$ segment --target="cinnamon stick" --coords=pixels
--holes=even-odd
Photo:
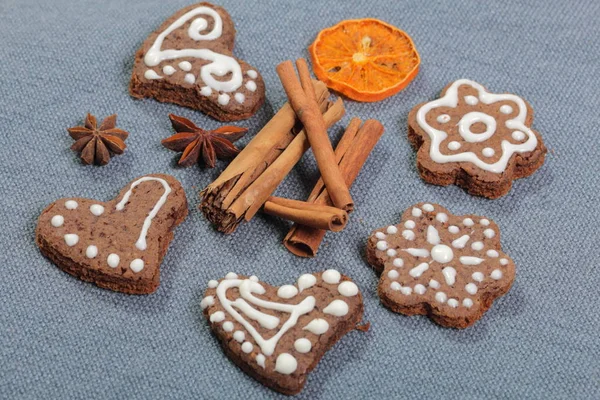
[[[357,176],[369,155],[383,133],[384,129],[380,122],[373,120],[368,120],[358,129],[361,120],[353,119],[346,130],[335,151],[336,160],[346,185],[350,187]],[[284,246],[293,254],[303,257],[314,257],[327,231],[303,225],[294,224],[284,239]],[[320,178],[307,200],[316,204],[329,205],[333,204],[323,180]]]
[[[333,207],[325,205],[275,197],[270,197],[264,206],[263,211],[267,214],[282,218],[307,226],[322,230],[328,230],[338,232],[345,228],[348,218],[348,214],[343,210]]]
[[[288,97],[291,106],[302,123],[316,159],[319,170],[332,201],[335,206],[346,211],[352,211],[354,205],[347,186],[335,160],[335,155],[327,133],[327,127],[319,110],[315,99],[309,86],[310,76],[305,62],[299,60],[298,64],[301,82],[296,75],[292,62],[288,60],[277,66],[277,71],[283,87]]]

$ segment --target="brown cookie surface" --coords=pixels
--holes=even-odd
[[[407,315],[427,315],[437,323],[445,327],[464,328],[476,323],[491,306],[494,300],[508,292],[515,278],[515,264],[501,249],[499,228],[494,222],[484,217],[474,215],[456,216],[437,204],[419,203],[405,211],[399,224],[378,229],[372,233],[367,242],[367,260],[381,276],[377,291],[382,303],[393,311]]]
[[[225,353],[245,372],[269,388],[288,395],[299,393],[304,386],[308,374],[317,364],[326,351],[361,321],[363,313],[362,295],[355,284],[347,277],[334,270],[328,270],[321,273],[307,274],[300,276],[296,284],[274,287],[258,280],[255,276],[245,277],[230,273],[223,279],[210,281],[201,305],[214,333],[220,341]]]
[[[130,294],[152,294],[159,285],[160,264],[174,235],[173,231],[187,216],[188,211],[185,193],[179,182],[173,176],[156,174],[140,177],[126,186],[115,199],[105,202],[82,198],[65,198],[57,200],[46,208],[39,217],[36,232],[36,242],[42,253],[64,271],[85,281],[92,282],[101,287]]]
[[[440,98],[414,107],[408,116],[408,139],[417,151],[417,167],[421,176],[426,182],[438,185],[446,185],[455,184],[464,188],[471,194],[494,199],[509,193],[513,180],[530,175],[543,165],[547,150],[540,134],[530,128],[533,121],[533,111],[530,105],[520,97],[512,94],[496,94],[488,92],[481,84],[465,79],[461,79],[450,84],[443,91]]]
[[[264,101],[265,91],[264,82],[257,70],[245,62],[232,56],[236,31],[230,16],[223,8],[207,3],[199,3],[180,10],[162,24],[159,29],[150,35],[136,54],[130,85],[130,95],[139,98],[153,98],[159,101],[173,103],[199,110],[221,121],[231,121],[249,118],[258,110]]]

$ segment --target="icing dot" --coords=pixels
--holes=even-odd
[[[93,215],[98,216],[102,215],[104,212],[104,207],[98,204],[93,204],[95,205],[90,206],[90,211]]]
[[[192,73],[187,73],[184,78],[184,81],[190,84],[194,84],[196,81],[196,79],[195,75],[191,74]]]
[[[325,319],[317,318],[312,320],[309,324],[304,327],[303,330],[307,330],[312,333],[318,335],[320,335],[324,333],[329,329],[329,325],[327,321]]]
[[[214,305],[214,297],[212,296],[208,296],[204,298],[203,299],[200,304],[200,305],[203,310],[210,306]]]
[[[500,255],[499,254],[496,250],[488,250],[486,253],[487,256],[491,258],[496,258]]]
[[[161,79],[161,76],[157,74],[154,70],[149,69],[145,71],[144,76],[146,79],[151,80],[157,79]]]
[[[60,215],[56,215],[52,217],[51,221],[51,225],[55,227],[59,227],[63,225],[64,221],[64,217]]]
[[[434,209],[433,205],[432,205],[428,203],[427,203],[422,206],[422,209],[427,212],[432,212]]]
[[[236,93],[234,96],[235,100],[239,103],[242,104],[245,100],[245,95],[241,93]]]
[[[494,269],[490,275],[492,279],[497,280],[501,279],[503,275],[502,271],[501,271],[497,269],[495,271]]]
[[[331,284],[336,284],[340,282],[341,276],[341,275],[337,270],[333,269],[328,269],[322,274],[322,278],[326,283]]]
[[[513,139],[517,141],[522,141],[524,140],[526,136],[523,132],[519,131],[514,131],[511,136],[512,136]]]
[[[265,366],[266,357],[262,354],[258,354],[256,357],[256,361],[258,365],[262,367],[264,370]]]
[[[486,229],[484,232],[485,237],[490,238],[490,239],[494,237],[495,237],[496,234],[494,230],[492,229]]]
[[[395,281],[390,284],[390,288],[393,290],[398,291],[400,290],[401,286],[398,282]]]
[[[438,213],[436,216],[436,220],[442,223],[446,223],[448,220],[449,219],[447,214],[443,213]]]
[[[358,288],[356,284],[350,281],[343,281],[338,287],[338,292],[342,295],[348,297],[354,296],[358,294]]]
[[[300,292],[305,289],[312,287],[316,282],[317,280],[315,276],[311,274],[304,274],[298,278],[298,287]]]
[[[431,251],[431,256],[433,260],[439,263],[446,263],[450,262],[453,258],[453,253],[452,249],[448,246],[443,244],[438,244],[433,247]]]
[[[257,87],[255,82],[253,81],[248,81],[245,86],[246,86],[247,89],[252,92],[256,91]]]
[[[94,258],[98,255],[98,250],[97,246],[93,245],[89,245],[86,250],[86,257],[91,259]]]
[[[242,331],[237,330],[239,331],[235,331],[233,335],[234,340],[235,340],[240,343],[244,341],[245,337],[245,333]]]
[[[398,231],[397,227],[392,225],[390,226],[388,226],[387,230],[386,230],[388,234],[396,234]]]
[[[323,308],[323,313],[328,314],[335,316],[340,317],[347,315],[349,310],[348,304],[344,301],[339,299],[336,299],[331,302],[324,310]]]
[[[412,215],[415,217],[419,217],[423,214],[422,213],[421,209],[414,207],[412,210]]]
[[[225,321],[222,326],[224,331],[229,332],[231,332],[233,330],[234,326],[232,322],[230,321]]]
[[[437,280],[431,279],[429,282],[429,286],[435,289],[439,289],[440,288],[440,284]]]
[[[394,258],[393,265],[396,267],[403,267],[404,263],[402,259],[400,258],[396,258],[395,260]]]
[[[218,285],[218,281],[214,280],[210,280],[208,283],[208,287],[211,288],[216,288]]]
[[[500,260],[500,264],[503,265],[507,265],[509,263],[507,259],[503,258],[501,259]]]
[[[78,243],[79,239],[78,235],[76,234],[65,234],[64,237],[65,242],[69,247],[73,247],[74,246]]]
[[[180,69],[187,72],[191,70],[192,69],[192,65],[190,62],[186,61],[183,61],[178,64],[178,65]]]
[[[473,301],[471,299],[467,298],[465,298],[462,303],[464,307],[469,308],[471,308],[473,305]]]
[[[251,276],[250,276],[249,280],[253,282],[258,282],[259,280],[257,276],[253,275]]]
[[[206,96],[210,96],[212,93],[212,89],[210,87],[206,86],[205,86],[201,88],[200,93],[201,95]]]
[[[380,250],[382,251],[387,249],[388,245],[386,241],[380,240],[382,241],[378,241],[376,246],[378,250]]]
[[[451,233],[455,234],[459,232],[459,228],[457,226],[451,225],[453,226],[449,226],[448,231]]]
[[[401,287],[400,290],[401,293],[407,296],[411,294],[412,294],[412,288],[408,287]]]
[[[131,270],[136,273],[142,271],[144,267],[144,261],[138,258],[131,261],[130,266]]]
[[[249,70],[246,72],[249,77],[253,79],[256,79],[258,76],[257,72],[254,70]]]
[[[482,219],[479,221],[481,225],[486,226],[488,226],[490,223],[491,222],[487,219]]]
[[[295,286],[291,285],[286,285],[282,286],[278,289],[277,294],[278,296],[284,299],[289,299],[293,297],[298,294],[298,290]]]
[[[224,93],[218,96],[218,103],[223,106],[228,104],[230,100],[230,96]]]
[[[237,279],[238,277],[238,275],[237,274],[233,272],[228,272],[230,273],[226,274],[225,279]]]
[[[407,240],[414,240],[415,238],[415,233],[409,230],[406,230],[402,232],[402,236]]]
[[[426,291],[427,290],[425,286],[421,284],[416,284],[414,288],[414,292],[420,295],[423,295]]]
[[[276,360],[275,371],[285,375],[289,375],[295,371],[297,367],[297,362],[295,358],[291,355],[287,353],[281,353]]]
[[[242,344],[241,348],[243,352],[248,354],[248,353],[252,352],[253,348],[253,347],[252,343],[246,341]]]
[[[397,251],[394,249],[388,249],[386,253],[389,257],[395,257],[397,255]]]
[[[108,263],[109,267],[114,268],[118,267],[119,263],[120,263],[120,259],[119,255],[115,254],[116,253],[111,253],[107,258],[107,265]]]
[[[168,65],[163,68],[163,73],[170,76],[171,75],[172,75],[176,72],[175,68],[169,65]]]
[[[406,221],[404,225],[406,229],[407,228],[410,229],[414,229],[416,225],[414,221],[410,220]]]
[[[474,272],[472,275],[472,279],[478,282],[482,282],[484,280],[484,276],[482,272]]]
[[[465,95],[464,101],[469,105],[474,105],[478,104],[479,100],[478,101],[477,97],[470,95],[466,96]]]
[[[375,234],[376,238],[381,239],[385,239],[386,237],[386,235],[382,232],[378,232]]]
[[[471,218],[467,218],[463,220],[463,223],[464,225],[469,227],[474,225],[474,223],[472,219]]]
[[[483,156],[487,157],[491,157],[494,156],[495,152],[495,150],[493,148],[487,147],[482,150],[482,152]]]
[[[450,141],[447,146],[449,150],[455,151],[459,149],[460,149],[461,145],[459,142],[455,141]]]
[[[211,323],[212,322],[218,323],[221,322],[225,319],[225,315],[223,311],[216,311],[215,313],[211,314],[209,319]]]
[[[445,303],[447,299],[447,295],[443,292],[438,292],[435,294],[435,298],[438,302],[442,303]]]
[[[440,123],[446,123],[450,121],[451,117],[447,114],[442,114],[437,117],[437,121]]]
[[[468,293],[472,295],[476,294],[478,290],[477,286],[473,283],[468,283],[465,287],[465,289]]]
[[[499,110],[501,113],[505,114],[509,114],[513,112],[513,108],[511,106],[507,105],[502,105]]]
[[[471,243],[471,248],[474,250],[479,251],[483,249],[484,247],[484,246],[483,242],[478,241]]]
[[[450,307],[454,308],[458,307],[459,303],[458,300],[454,299],[449,299],[447,303]]]
[[[70,210],[76,209],[78,207],[78,203],[76,201],[72,200],[69,200],[65,202],[65,207]]]
[[[294,343],[294,348],[300,353],[307,353],[311,350],[312,346],[311,342],[308,339],[304,338],[299,338],[301,339],[297,339]]]
[[[390,270],[387,274],[390,279],[397,279],[399,277],[399,273],[395,270]]]

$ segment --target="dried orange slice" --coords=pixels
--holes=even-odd
[[[395,94],[407,86],[418,73],[420,57],[411,38],[402,30],[376,19],[358,19],[343,21],[332,27],[322,30],[309,48],[315,75],[329,87],[354,100],[365,102],[379,101]]]

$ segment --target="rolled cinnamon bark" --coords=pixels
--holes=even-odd
[[[275,216],[307,226],[322,230],[328,230],[338,232],[345,228],[348,218],[348,214],[343,210],[333,207],[325,205],[271,196],[263,207],[263,211],[267,214]]]
[[[346,130],[335,151],[336,159],[346,184],[350,187],[357,176],[369,155],[383,133],[384,129],[380,122],[375,120],[368,120],[357,130],[360,123],[360,119],[353,119]],[[303,225],[294,224],[283,241],[285,247],[294,254],[303,257],[314,257],[327,231]],[[307,201],[325,205],[333,205],[322,179],[319,179]]]

